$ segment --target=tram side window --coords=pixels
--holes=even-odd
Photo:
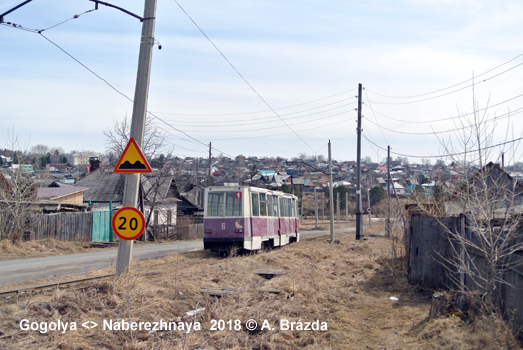
[[[251,194],[252,210],[252,216],[259,216],[260,213],[259,208],[258,195],[257,193],[253,193]]]
[[[266,195],[267,201],[267,216],[271,217],[274,216],[273,213],[273,196],[268,194]]]
[[[292,199],[291,200],[291,217],[297,217],[296,214],[296,202],[294,198]]]
[[[284,217],[285,215],[285,198],[279,198],[280,212],[280,217]]]
[[[208,202],[207,215],[210,216],[223,216],[223,203],[224,197],[223,193],[209,193],[208,196]]]
[[[271,200],[272,215],[270,216],[278,217],[278,197],[276,196],[270,196]]]
[[[238,199],[237,193],[242,193],[240,192],[226,192],[226,200],[225,204],[226,208],[226,212],[225,215],[228,216],[241,216],[242,214],[242,202],[241,195]]]
[[[263,216],[267,216],[267,205],[266,194],[261,193],[260,195],[259,193],[260,203],[260,215]]]

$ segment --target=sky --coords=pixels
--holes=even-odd
[[[522,161],[523,146],[517,141],[523,137],[523,3],[519,0],[394,0],[344,1],[158,0],[154,36],[157,43],[153,50],[147,116],[167,138],[166,151],[180,157],[207,157],[210,142],[213,156],[299,157],[303,155],[327,157],[330,139],[333,160],[356,160],[358,84],[362,84],[362,156],[380,162],[385,159],[387,146],[391,146],[391,158],[407,157],[411,163],[450,161],[449,156],[474,158],[479,148],[486,152],[486,160],[497,162],[503,152],[507,163]],[[38,144],[63,148],[66,152],[88,150],[102,154],[107,146],[105,131],[132,114],[141,30],[141,21],[116,9],[101,5],[94,12],[94,3],[87,0],[35,0],[5,16],[0,29],[0,107],[0,148],[27,150]],[[142,17],[145,1],[113,0],[108,1]],[[24,1],[3,0],[0,4],[1,14]],[[43,30],[40,34],[29,29]]]

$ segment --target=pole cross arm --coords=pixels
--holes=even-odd
[[[100,4],[117,9],[127,14],[140,20],[140,22],[144,22],[144,18],[131,12],[120,7],[106,2],[95,0],[88,0],[94,2],[96,5],[96,9],[98,9],[98,4]]]
[[[88,0],[96,3],[96,9],[98,9],[98,4],[101,4],[106,6],[115,8],[129,15],[138,19],[142,22],[144,21],[144,18],[120,7],[111,4],[106,2],[95,0]],[[0,15],[0,23],[4,23],[4,18],[5,16],[21,7],[32,1],[33,0],[26,0],[26,1],[1,14]]]
[[[27,0],[22,3],[5,12],[1,14],[0,15],[0,23],[4,23],[4,16],[5,16],[21,7],[32,1],[33,0]]]

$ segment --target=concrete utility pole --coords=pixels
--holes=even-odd
[[[370,201],[370,188],[367,188],[367,208],[369,209],[371,208]],[[371,213],[372,212],[368,211],[369,221],[369,227],[371,224]]]
[[[211,175],[212,167],[211,162],[212,162],[211,158],[212,144],[210,141],[209,146],[209,151],[208,168],[208,175],[207,186],[211,186],[212,182],[211,179],[212,179]]]
[[[315,228],[319,227],[318,226],[318,198],[316,190],[316,185],[314,188],[314,198],[315,216]]]
[[[323,192],[321,193],[322,207],[322,224],[324,223],[324,219],[325,217],[324,213],[325,205],[324,200],[325,200],[324,196],[325,198],[325,193]]]
[[[390,163],[390,144],[387,149],[387,194],[388,206],[386,224],[385,228],[385,232],[386,236],[390,236],[390,221],[391,209],[390,196],[391,188]]]
[[[345,207],[346,221],[350,220],[349,219],[348,215],[349,213],[348,209],[349,205],[349,199],[348,192],[346,192],[345,195],[345,200],[346,204],[345,202],[346,209]]]
[[[331,242],[334,242],[334,206],[333,185],[332,168],[331,147],[331,143],[329,139],[328,147],[329,169],[329,197],[330,227],[330,234]]]
[[[336,207],[337,205],[336,209],[337,221],[338,223],[340,220],[340,193],[338,192],[336,196]]]
[[[152,57],[152,50],[155,42],[154,33],[156,6],[156,0],[145,0],[141,39],[135,92],[130,136],[133,137],[140,148],[143,146],[144,132],[148,93],[150,78],[150,72]],[[137,203],[140,181],[140,174],[125,174],[125,182],[122,206],[126,206],[137,207]],[[129,268],[132,257],[132,253],[133,241],[121,240],[120,238],[118,246],[118,252],[116,266],[116,275],[120,276],[125,273],[129,273]]]
[[[358,86],[358,117],[357,124],[358,122],[357,131],[357,175],[356,198],[356,240],[363,240],[363,223],[362,218],[363,212],[362,208],[361,187],[361,123],[362,89],[361,82]]]

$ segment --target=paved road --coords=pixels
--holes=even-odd
[[[89,272],[114,266],[117,255],[117,248],[107,248],[100,251],[85,253],[25,259],[0,261],[0,285],[23,283],[27,281]],[[139,261],[154,258],[160,258],[176,252],[181,253],[192,251],[203,250],[203,241],[189,241],[187,242],[157,243],[151,244],[135,244],[133,248],[133,261]],[[301,231],[302,237],[324,234],[328,234],[331,231],[321,230],[315,231]],[[350,228],[336,232],[355,232],[355,228]]]
[[[85,253],[36,258],[0,261],[0,285],[21,283],[32,280],[89,272],[114,266],[117,255],[117,248],[107,248],[101,251]],[[133,257],[134,261],[139,261],[152,258],[159,258],[177,252],[181,253],[203,249],[203,241],[189,241],[187,242],[161,243],[149,244],[135,244],[133,248]]]

